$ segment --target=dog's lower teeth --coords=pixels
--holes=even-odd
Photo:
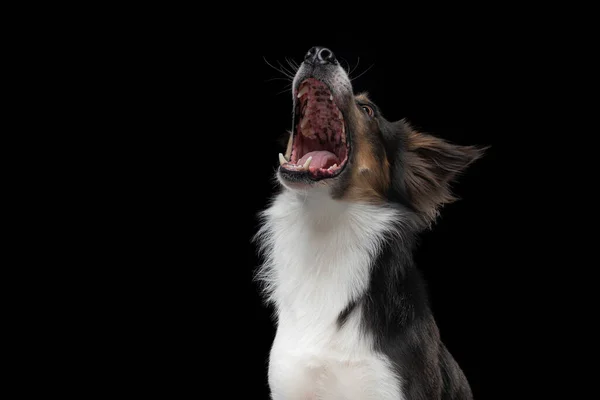
[[[330,171],[335,168],[337,168],[337,163],[333,165],[328,168],[329,172]]]
[[[312,156],[307,159],[302,167],[304,169],[308,169],[312,160]]]

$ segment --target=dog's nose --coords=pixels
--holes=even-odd
[[[308,52],[305,57],[304,61],[310,64],[337,64],[337,60],[335,57],[334,53],[330,50],[326,48],[322,47],[312,47]]]

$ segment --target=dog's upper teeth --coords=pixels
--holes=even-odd
[[[331,94],[329,98],[331,102],[332,100],[333,102],[333,97]]]
[[[287,163],[288,162],[285,158],[282,153],[279,153],[279,160],[281,165],[283,165]]]
[[[308,92],[308,86],[304,86],[299,92],[297,96],[297,98],[301,98],[302,96]]]
[[[301,120],[301,122],[300,126],[303,130],[304,128],[308,122],[308,118],[306,118],[306,117]]]
[[[343,120],[343,115],[341,111],[341,110],[338,109],[338,115],[340,120]]]
[[[290,135],[290,139],[288,141],[287,150],[286,148],[285,158],[287,159],[291,159],[292,148],[293,144],[293,135]]]
[[[310,156],[305,162],[303,166],[301,167],[304,169],[308,169],[310,165],[312,160],[312,156]]]

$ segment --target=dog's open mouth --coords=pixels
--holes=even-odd
[[[288,151],[289,161],[280,155],[281,167],[287,171],[304,173],[316,180],[334,177],[340,172],[347,161],[349,148],[346,133],[346,129],[343,115],[335,103],[332,94],[326,84],[313,78],[309,78],[301,83],[298,88],[295,124],[292,146]]]

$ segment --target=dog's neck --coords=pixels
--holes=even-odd
[[[395,241],[400,243],[402,231],[398,226],[406,222],[409,216],[396,208],[384,205],[361,204],[335,200],[325,191],[296,192],[284,190],[263,214],[263,222],[258,237],[266,259],[259,276],[264,283],[268,299],[275,303],[277,309],[309,309],[322,308],[325,304],[332,313],[338,313],[363,294],[369,286],[371,269],[384,244],[389,242],[389,237],[396,236]]]

